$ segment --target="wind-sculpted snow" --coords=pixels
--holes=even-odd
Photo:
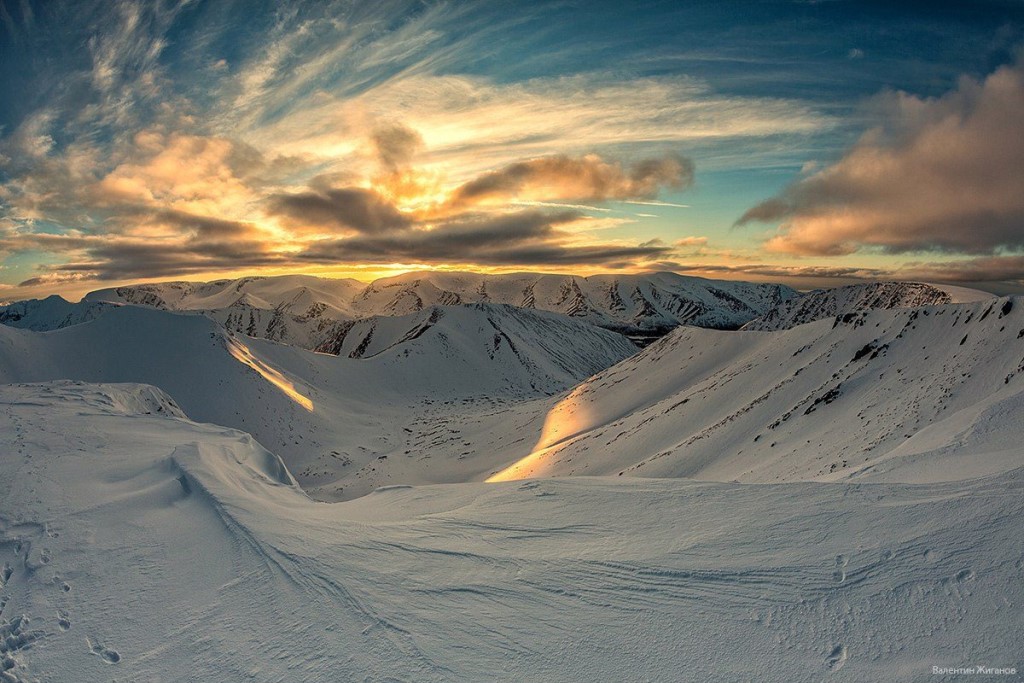
[[[1018,469],[993,478],[926,485],[811,483],[779,485],[710,484],[683,480],[581,479],[388,488],[347,503],[314,503],[294,483],[279,460],[243,432],[152,412],[171,401],[152,388],[58,384],[0,387],[0,640],[4,681],[330,681],[369,680],[463,681],[618,680],[795,683],[954,680],[932,674],[932,666],[1019,667],[1024,591],[1024,474]]]
[[[235,332],[315,349],[332,349],[332,340],[346,333],[354,321],[416,314],[434,307],[464,304],[506,304],[522,308],[553,312],[627,334],[642,344],[681,324],[717,328],[736,328],[797,294],[785,286],[709,280],[666,273],[635,275],[598,275],[587,277],[525,273],[502,275],[438,272],[416,272],[363,284],[355,281],[299,276],[246,278],[205,283],[179,282],[137,285],[100,290],[88,294],[84,300],[136,304],[170,310],[191,311],[209,316]]]
[[[1020,447],[1024,417],[1024,298],[1004,298],[965,304],[852,313],[779,332],[722,332],[682,327],[637,355],[585,381],[534,421],[531,432],[540,436],[525,455],[492,475],[497,480],[542,476],[593,475],[673,477],[760,482],[882,478],[892,481],[927,481],[985,475],[1024,466],[1024,451]]]
[[[743,330],[765,331],[786,329],[811,322],[840,315],[859,313],[877,309],[910,308],[951,303],[962,300],[971,301],[995,297],[979,291],[908,282],[875,282],[815,291],[784,302],[743,326]]]

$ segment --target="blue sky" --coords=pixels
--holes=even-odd
[[[1018,283],[1024,278],[1024,210],[1020,129],[1024,3],[748,2],[744,3],[266,2],[0,2],[0,299],[55,292],[72,296],[114,282],[295,271],[366,278],[417,268],[590,272],[665,269],[706,276],[784,281],[804,287],[868,277]]]

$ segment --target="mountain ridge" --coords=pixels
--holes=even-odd
[[[412,314],[430,306],[481,303],[498,303],[558,313],[630,336],[642,344],[681,324],[733,329],[797,294],[786,286],[710,280],[665,273],[638,275],[597,275],[586,277],[532,273],[496,275],[434,271],[420,271],[377,280],[369,284],[309,276],[278,276],[197,283],[175,282],[118,287],[90,292],[83,300],[143,305],[170,310],[201,312],[237,332],[316,349],[339,332],[339,325],[357,319]]]
[[[996,298],[983,292],[961,288],[946,288],[940,285],[914,282],[892,282],[882,281],[816,290],[784,302],[762,315],[743,325],[740,329],[748,331],[781,330],[830,317],[877,309],[910,308],[949,303],[959,303]]]
[[[546,413],[540,438],[530,454],[494,475],[496,479],[576,475],[627,475],[763,482],[868,478],[882,475],[908,481],[931,477],[942,468],[930,463],[927,476],[916,471],[924,462],[945,463],[952,478],[968,471],[978,476],[1024,462],[1016,445],[1015,427],[1024,416],[1024,297],[967,303],[851,313],[776,332],[723,332],[682,327],[629,359],[585,381]],[[961,450],[972,455],[958,460]]]

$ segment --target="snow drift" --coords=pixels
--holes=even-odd
[[[218,681],[461,680],[840,681],[918,681],[932,678],[932,666],[1017,666],[1024,618],[1014,606],[1024,600],[1021,516],[1024,512],[1022,471],[966,482],[920,485],[821,483],[752,486],[675,480],[577,479],[385,489],[348,503],[314,503],[295,485],[279,460],[242,432],[188,421],[173,411],[173,401],[151,387],[57,384],[0,387],[0,448],[8,456],[0,476],[0,656],[5,680],[214,680]]]

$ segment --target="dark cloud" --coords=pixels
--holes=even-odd
[[[430,229],[412,229],[385,235],[359,235],[349,238],[317,242],[301,255],[303,259],[319,261],[355,262],[362,261],[396,261],[465,262],[479,255],[487,256],[497,250],[558,237],[554,227],[577,220],[582,216],[573,210],[551,214],[539,211],[522,211],[511,214],[463,216]]]
[[[766,244],[771,251],[811,255],[841,255],[871,247],[892,253],[919,251],[986,254],[1024,249],[1024,136],[1020,117],[1024,111],[1024,65],[1018,64],[1000,68],[982,82],[963,78],[956,90],[938,99],[923,99],[900,93],[887,95],[882,103],[890,116],[886,126],[869,132],[835,164],[791,186],[785,192],[748,210],[736,223],[782,221],[779,233]]]
[[[664,188],[683,188],[692,184],[694,168],[690,160],[678,154],[670,154],[663,157],[642,160],[627,169],[617,162],[606,161],[595,155],[572,157],[561,155],[538,158],[511,164],[480,176],[456,189],[451,199],[452,206],[466,206],[488,200],[499,200],[526,196],[537,199],[562,199],[582,201],[597,201],[613,199],[652,199]]]
[[[181,211],[169,210],[156,212],[154,217],[155,221],[173,226],[182,230],[193,232],[199,239],[231,239],[251,236],[256,233],[256,229],[249,223],[228,220],[206,216],[201,216]]]
[[[132,236],[72,234],[56,235],[38,233],[20,234],[0,239],[0,249],[57,252],[73,255],[68,263],[45,267],[44,273],[21,284],[27,286],[69,279],[119,280],[131,278],[175,277],[219,271],[276,266],[385,263],[404,262],[443,264],[475,264],[501,266],[598,265],[611,269],[636,266],[640,263],[665,257],[672,248],[660,242],[634,246],[615,244],[576,244],[564,227],[584,217],[574,210],[552,213],[530,210],[507,214],[466,214],[432,227],[419,226],[386,232],[312,241],[299,253],[283,252],[247,231],[247,224],[167,212],[154,216],[154,220],[170,221],[190,231],[184,239],[146,239]]]
[[[1001,255],[932,262],[912,262],[889,268],[815,265],[811,266],[789,266],[773,264],[741,264],[737,265],[690,263],[674,261],[660,261],[651,266],[663,269],[684,272],[716,273],[775,278],[781,280],[801,278],[823,281],[823,286],[830,286],[827,280],[911,280],[979,285],[986,283],[998,283],[1024,285],[1024,255]]]
[[[736,265],[718,264],[684,263],[672,261],[663,261],[655,265],[662,268],[682,272],[694,272],[717,273],[780,278],[837,278],[874,279],[891,277],[891,271],[869,268],[834,266],[784,266],[773,264],[746,264]]]
[[[580,219],[582,214],[572,211],[551,214],[532,210],[497,216],[485,215],[472,215],[453,220],[432,229],[411,230],[391,235],[363,236],[317,243],[299,257],[304,260],[327,263],[400,262],[435,263],[474,263],[486,265],[524,266],[591,264],[620,267],[634,265],[637,261],[660,257],[670,251],[666,246],[574,245],[566,243],[568,235],[557,227]]]
[[[905,270],[914,278],[951,282],[965,283],[1014,282],[1024,285],[1024,255],[997,255],[945,262],[911,263],[906,265]]]
[[[36,250],[69,254],[71,261],[42,268],[44,274],[19,283],[25,287],[48,282],[55,278],[108,280],[130,278],[171,277],[220,270],[288,264],[284,257],[272,251],[262,240],[225,235],[214,238],[195,233],[185,239],[151,239],[113,235],[66,234],[62,235],[37,233],[16,235],[0,240],[0,248],[13,251]]]
[[[382,166],[389,171],[395,171],[407,165],[418,151],[424,147],[423,139],[417,131],[400,124],[391,124],[386,126],[381,126],[374,130],[371,137],[376,148],[378,158]]]
[[[288,218],[299,227],[339,228],[354,230],[363,233],[375,233],[392,231],[408,227],[412,222],[391,203],[372,190],[350,187],[290,194],[275,194],[268,199],[268,208],[271,213]]]

